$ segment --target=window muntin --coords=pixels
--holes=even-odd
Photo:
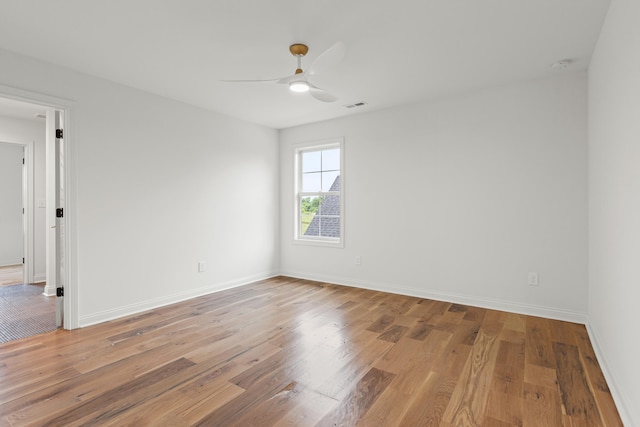
[[[343,224],[342,171],[342,142],[334,142],[326,144],[302,147],[296,151],[297,166],[296,207],[296,229],[295,238],[299,241],[338,245],[342,243]]]

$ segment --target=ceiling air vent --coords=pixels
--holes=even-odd
[[[353,108],[361,107],[367,104],[364,102],[359,102],[357,103],[352,104],[348,105],[345,105],[345,109],[346,108],[350,109]]]

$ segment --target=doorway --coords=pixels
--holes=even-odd
[[[0,131],[4,139],[14,139],[10,142],[0,142],[0,197],[2,201],[0,208],[0,343],[55,330],[55,301],[43,295],[46,277],[40,273],[41,282],[35,283],[33,271],[38,271],[45,262],[44,254],[39,253],[37,242],[46,233],[45,224],[33,210],[33,204],[29,202],[37,192],[44,193],[44,181],[38,186],[33,177],[43,175],[36,170],[36,156],[44,146],[44,124],[36,118],[26,120],[7,116],[6,112],[0,119]]]
[[[23,263],[24,259],[26,221],[25,209],[27,177],[24,170],[29,166],[24,164],[25,154],[25,145],[5,142],[0,139],[0,200],[3,200],[0,204],[0,287],[25,282]]]
[[[57,203],[65,198],[59,187],[67,175],[60,165],[66,163],[62,137],[56,139],[56,128],[62,133],[65,123],[65,103],[49,97],[0,86],[0,141],[6,140],[16,147],[24,141],[24,161],[25,165],[24,182],[29,184],[24,187],[24,219],[22,228],[24,245],[21,249],[23,264],[19,263],[0,272],[0,281],[5,276],[14,283],[20,275],[19,270],[22,266],[22,278],[11,292],[5,291],[0,297],[0,305],[14,304],[13,309],[1,310],[4,314],[14,312],[33,319],[37,317],[38,327],[28,326],[22,318],[12,325],[22,325],[20,333],[41,332],[43,324],[53,324],[66,329],[77,328],[72,315],[70,321],[62,322],[66,310],[64,298],[56,298],[56,287],[63,287],[68,275],[60,266],[62,260],[67,259],[66,235],[60,233],[58,229],[64,230],[66,223],[65,218],[56,218]],[[23,301],[29,309],[16,309],[15,303]],[[9,324],[4,317],[0,317],[5,327]],[[34,137],[34,128],[39,129]],[[4,341],[0,331],[0,342]]]
[[[0,287],[7,286],[24,283],[24,271],[23,266],[20,262],[20,264],[8,265],[0,266]]]

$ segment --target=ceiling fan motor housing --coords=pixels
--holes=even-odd
[[[308,52],[308,47],[304,44],[292,44],[289,49],[292,55],[297,56],[305,56]]]

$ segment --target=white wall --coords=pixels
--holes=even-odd
[[[412,105],[288,129],[281,132],[281,269],[285,274],[554,317],[582,321],[587,309],[587,251],[586,178],[587,81],[584,72],[497,88],[437,102]],[[345,137],[345,249],[303,246],[293,243],[293,144],[336,136]],[[527,286],[527,272],[539,272],[540,287]],[[361,256],[362,265],[355,266],[355,256]]]
[[[85,325],[276,274],[279,263],[278,230],[278,136],[277,131],[224,116],[1,50],[0,84],[76,101],[71,140],[76,162],[77,208],[76,217],[78,258],[76,264],[79,293],[79,325]],[[198,261],[207,262],[207,271],[198,274]]]
[[[23,249],[22,196],[22,168],[23,146],[0,142],[0,266],[16,265],[22,262]]]
[[[611,5],[591,62],[589,72],[589,321],[590,331],[599,351],[599,358],[609,374],[608,381],[626,425],[640,426],[640,354],[638,306],[640,299],[638,268],[640,263],[640,4],[637,0],[613,0]]]
[[[46,196],[45,153],[45,139],[44,120],[25,120],[7,117],[0,117],[0,141],[5,141],[17,144],[26,144],[32,141],[34,153],[31,166],[34,183],[34,208],[32,241],[34,258],[32,262],[34,274],[34,282],[46,281],[46,241],[45,208],[38,207],[37,200],[44,200]],[[20,248],[22,248],[22,222],[19,229],[20,235]],[[20,262],[22,257],[21,253]]]

